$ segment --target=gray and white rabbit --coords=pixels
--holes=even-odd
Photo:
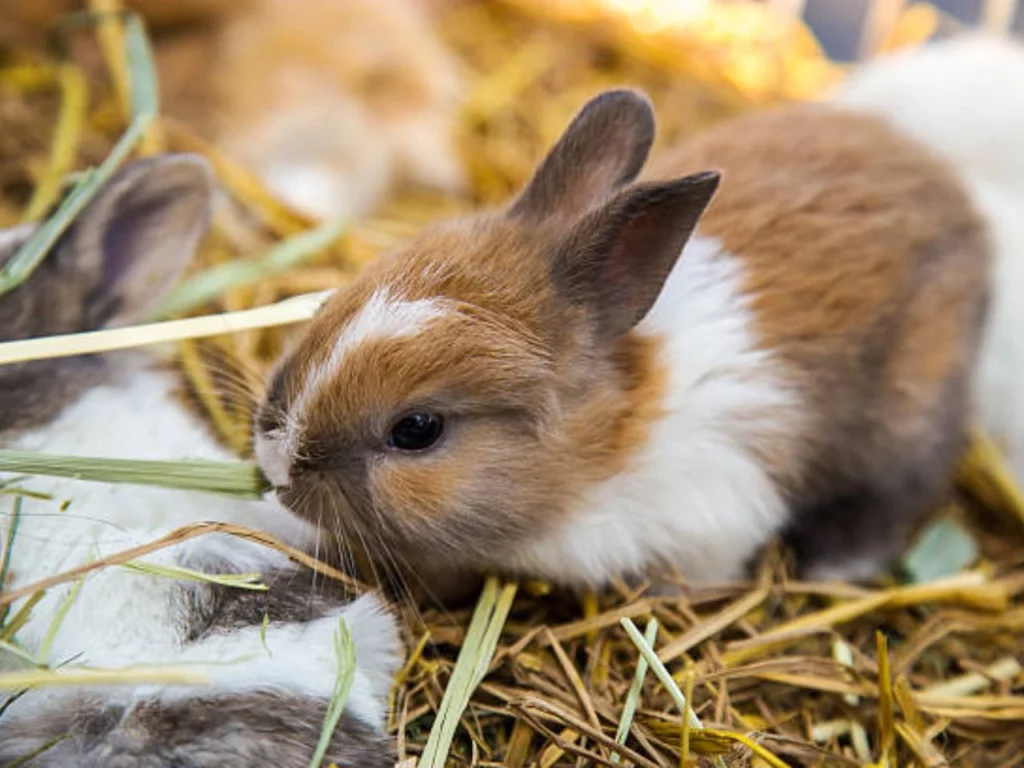
[[[354,641],[356,665],[350,694],[326,759],[340,766],[386,766],[392,762],[384,728],[387,694],[401,655],[396,621],[375,594],[352,600],[318,582],[275,550],[228,535],[201,536],[141,558],[143,562],[213,573],[260,573],[269,590],[261,592],[142,573],[114,565],[47,591],[15,636],[24,651],[49,666],[104,668],[181,665],[208,678],[209,685],[186,687],[160,684],[31,690],[16,700],[0,718],[0,765],[60,740],[33,760],[35,766],[186,768],[268,765],[287,767],[309,765],[338,675],[334,636],[343,619]],[[205,161],[190,155],[167,155],[130,164],[111,180],[25,284],[0,299],[0,341],[92,330],[141,320],[163,296],[189,262],[207,225],[213,187]],[[176,377],[149,354],[130,352],[0,366],[0,448],[61,454],[146,459],[231,458],[175,396]],[[53,499],[24,498],[11,552],[7,590],[16,589],[108,555],[149,542],[183,525],[218,520],[260,529],[294,546],[309,546],[315,530],[271,501],[254,502],[179,491],[33,477],[22,484]],[[0,233],[0,264],[31,234],[31,226]],[[11,496],[1,497],[0,537],[6,540],[13,522]],[[9,669],[18,659],[0,653],[0,662]]]

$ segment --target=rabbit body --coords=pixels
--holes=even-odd
[[[919,516],[941,501],[963,442],[974,390],[991,292],[1013,289],[993,282],[1017,247],[965,168],[921,131],[906,130],[885,108],[833,102],[780,108],[727,123],[663,155],[640,177],[655,132],[652,109],[638,93],[612,90],[584,107],[519,196],[504,209],[434,225],[406,248],[379,260],[330,300],[294,351],[280,362],[257,418],[256,454],[284,504],[308,519],[333,521],[336,536],[354,545],[363,542],[437,589],[479,569],[498,569],[580,587],[678,569],[693,582],[739,578],[764,544],[781,533],[795,548],[804,576],[866,579],[893,560]],[[1008,153],[1024,133],[1024,111],[1009,108],[999,146]],[[938,55],[963,63],[962,81],[990,78],[993,67],[948,49]],[[938,77],[920,99],[948,99]],[[980,89],[973,96],[995,110],[992,93]]]
[[[134,559],[143,566],[188,569],[210,574],[257,573],[268,590],[254,591],[112,565],[46,591],[15,636],[20,646],[41,664],[114,670],[148,665],[176,667],[201,679],[185,685],[155,678],[136,685],[82,686],[28,691],[0,718],[0,762],[17,759],[60,737],[64,738],[33,761],[42,766],[241,766],[261,762],[285,766],[308,766],[338,677],[334,636],[343,620],[355,646],[356,665],[350,696],[327,757],[345,766],[389,765],[389,747],[383,731],[387,692],[400,655],[396,623],[378,598],[370,594],[351,601],[318,584],[276,550],[225,534],[203,535]],[[144,317],[185,266],[205,226],[210,192],[204,163],[183,155],[133,163],[111,182],[26,283],[0,300],[0,333],[5,340],[93,329]],[[175,377],[148,354],[117,354],[0,366],[0,444],[5,448],[59,454],[160,459],[200,458],[231,459],[177,397]],[[293,546],[313,546],[316,531],[270,501],[249,501],[162,489],[33,477],[18,484],[51,498],[23,497],[15,530],[13,508],[7,502],[1,531],[12,540],[8,590],[17,589],[156,539],[190,523],[222,522],[260,529]],[[29,232],[24,229],[5,238],[9,254]],[[13,604],[15,614],[27,600]]]
[[[1024,73],[1024,48],[1018,42],[984,33],[969,33],[917,50],[893,54],[860,68],[830,99],[835,103],[874,114],[934,149],[956,167],[978,209],[984,214],[996,256],[992,269],[992,298],[974,386],[973,414],[978,425],[1001,445],[1016,478],[1024,481],[1024,398],[1020,397],[1019,371],[1024,370],[1024,346],[1021,342],[1021,330],[1024,326],[1024,303],[1020,298],[1024,285],[1024,156],[1024,93],[1019,86]]]

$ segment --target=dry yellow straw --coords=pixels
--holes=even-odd
[[[0,344],[0,365],[44,359],[107,352],[183,340],[207,337],[247,330],[285,325],[310,320],[332,292],[325,291],[290,298],[275,304],[248,310],[92,332],[60,335]]]

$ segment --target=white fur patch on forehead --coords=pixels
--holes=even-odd
[[[439,317],[444,313],[443,302],[434,298],[409,301],[393,299],[387,287],[374,292],[366,303],[342,330],[336,340],[330,356],[320,370],[328,376],[341,368],[345,355],[367,341],[414,336],[422,331],[430,321]]]
[[[310,402],[322,385],[332,380],[343,367],[350,354],[365,343],[388,339],[412,337],[419,334],[434,320],[446,314],[446,302],[442,299],[421,299],[411,301],[395,298],[386,286],[376,290],[361,308],[339,332],[327,357],[308,371],[301,391],[289,411],[286,427],[279,436],[277,448],[290,456]]]
[[[346,357],[354,350],[367,342],[393,338],[413,337],[423,331],[431,321],[443,315],[444,311],[443,301],[435,299],[424,299],[408,301],[393,298],[387,287],[375,291],[363,306],[339,333],[326,360],[313,368],[308,374],[301,393],[292,410],[296,412],[302,411],[300,404],[311,396],[322,382],[329,381],[343,367]]]

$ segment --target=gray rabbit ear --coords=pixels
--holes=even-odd
[[[175,284],[194,256],[201,239],[208,229],[213,197],[213,176],[207,161],[200,156],[188,154],[169,154],[133,162],[120,171],[104,188],[82,214],[55,256],[64,265],[68,265],[91,282],[86,311],[97,323],[107,325],[137,321],[152,311]]]

